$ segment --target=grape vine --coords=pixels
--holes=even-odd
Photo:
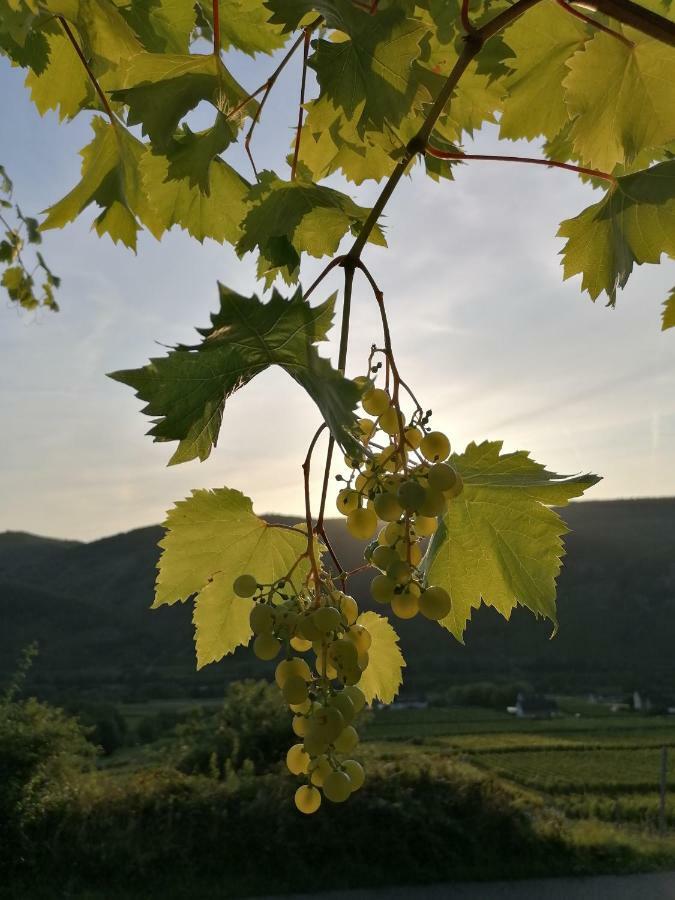
[[[322,418],[302,464],[305,521],[295,526],[266,522],[254,513],[251,499],[230,487],[196,491],[167,514],[154,605],[193,601],[197,666],[207,665],[250,643],[259,660],[279,660],[274,677],[291,712],[296,741],[287,752],[287,767],[302,780],[294,797],[299,812],[314,813],[325,799],[340,804],[364,783],[355,724],[365,704],[392,702],[400,687],[405,664],[388,614],[405,621],[419,614],[462,640],[473,610],[484,602],[506,617],[519,604],[556,624],[555,590],[566,528],[554,509],[581,495],[598,481],[597,475],[557,476],[522,451],[504,454],[500,441],[482,441],[458,451],[401,375],[394,352],[384,296],[364,257],[368,243],[386,244],[380,218],[403,177],[419,164],[434,181],[451,181],[455,165],[519,163],[566,170],[604,192],[598,201],[560,226],[564,278],[581,275],[581,288],[613,305],[635,266],[675,256],[675,23],[670,4],[640,6],[629,0],[439,0],[227,0],[178,4],[169,0],[0,0],[0,52],[27,71],[26,84],[40,113],[55,109],[62,119],[91,114],[92,140],[82,151],[81,182],[47,210],[38,232],[65,225],[95,205],[94,229],[135,250],[141,228],[158,238],[176,225],[197,239],[231,243],[239,256],[256,252],[259,278],[271,293],[266,302],[219,285],[219,307],[194,344],[180,344],[142,367],[111,374],[143,399],[155,442],[176,442],[171,464],[209,457],[221,434],[227,399],[270,365],[283,368],[316,404]],[[286,175],[256,165],[254,134],[290,61],[298,62],[297,110]],[[350,534],[365,545],[362,569],[372,570],[370,609],[360,610],[325,526],[333,475],[338,481],[336,504]],[[379,309],[382,327],[360,376],[347,377],[351,308],[362,286]],[[464,141],[486,122],[496,123],[502,140],[539,139],[542,156],[467,153]],[[336,295],[315,304],[315,296],[339,269],[344,280],[336,366],[318,352],[334,323]],[[323,182],[335,172],[354,184],[382,183],[372,209]],[[256,56],[257,86],[247,90],[233,76],[229,57],[238,51]],[[284,294],[277,286],[297,284],[305,256],[329,259],[311,287]],[[314,454],[327,436],[318,509],[312,510],[310,475]],[[191,113],[203,103],[214,110],[210,127],[193,131]],[[238,172],[227,158],[230,148],[241,140],[250,171]],[[675,291],[664,302],[662,329],[675,326]],[[276,55],[271,71],[265,68],[264,55]],[[338,449],[345,466],[334,466]]]

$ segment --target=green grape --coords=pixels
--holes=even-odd
[[[312,814],[318,810],[321,804],[321,793],[317,788],[309,785],[302,785],[296,790],[294,798],[296,808],[301,812],[305,814]]]
[[[256,657],[267,661],[275,658],[278,654],[281,648],[281,643],[271,634],[264,633],[258,635],[255,639],[253,645],[253,651]]]
[[[281,661],[277,666],[275,672],[275,679],[278,686],[282,688],[289,677],[294,676],[298,676],[305,681],[310,681],[312,677],[309,667],[306,661],[298,656],[293,658]]]
[[[258,603],[252,609],[250,615],[250,625],[253,633],[257,635],[264,634],[271,634],[274,628],[274,611],[270,606]]]
[[[458,474],[454,468],[446,463],[436,463],[429,469],[428,478],[429,487],[434,490],[442,493],[452,489],[457,481]]]
[[[296,736],[304,738],[307,731],[307,720],[305,716],[301,715],[295,715],[292,720],[292,729]]]
[[[342,767],[349,777],[351,782],[351,787],[352,793],[361,788],[365,781],[365,773],[363,768],[359,762],[352,759],[348,759],[343,762]]]
[[[380,416],[390,407],[390,398],[385,390],[374,388],[364,392],[361,403],[366,413],[375,416]]]
[[[418,509],[418,513],[425,517],[433,517],[441,515],[445,512],[446,503],[443,494],[430,488],[426,488],[424,500]]]
[[[397,498],[393,493],[385,492],[377,495],[374,499],[374,509],[377,515],[382,521],[389,522],[394,522],[398,520],[403,513],[403,509]]]
[[[329,742],[324,736],[315,732],[311,731],[311,721],[304,737],[303,746],[307,754],[311,757],[315,757],[325,752]]]
[[[335,750],[340,753],[349,753],[355,748],[358,743],[359,739],[357,731],[352,725],[348,725],[335,740],[333,743]]]
[[[392,547],[399,539],[405,535],[405,524],[401,522],[391,522],[383,529],[382,538],[382,544]]]
[[[450,443],[446,435],[441,432],[435,431],[425,435],[420,444],[419,448],[424,457],[430,462],[441,461],[445,460],[449,456],[451,448]]]
[[[346,633],[345,637],[355,645],[356,649],[360,652],[364,652],[368,651],[372,643],[372,638],[370,633],[363,625],[353,624]]]
[[[404,432],[404,436],[405,444],[413,450],[419,447],[423,437],[422,431],[414,427],[407,427]]]
[[[357,665],[351,668],[344,670],[341,676],[342,680],[346,686],[356,685],[361,679],[365,665],[361,668],[360,661],[362,657],[358,656]],[[366,656],[366,665],[367,663],[367,653]]]
[[[422,557],[422,551],[418,542],[413,542],[410,547],[409,558],[410,556],[410,562],[412,566],[418,566],[421,561]]]
[[[285,604],[274,609],[275,630],[278,637],[289,638],[295,633],[300,618],[298,613],[292,604]]]
[[[434,517],[428,517],[419,515],[415,517],[414,526],[415,533],[421,537],[425,537],[430,536],[435,533],[438,525],[438,520]]]
[[[305,652],[311,648],[312,642],[302,637],[296,635],[291,638],[290,642],[290,646],[295,650],[299,652]]]
[[[308,733],[317,735],[324,739],[327,743],[331,743],[345,727],[345,722],[343,717],[339,710],[334,707],[324,706],[320,706],[314,713],[311,718]]]
[[[304,749],[302,744],[298,743],[291,746],[288,751],[286,757],[286,761],[287,767],[292,774],[298,775],[305,774],[309,771],[310,757]]]
[[[236,578],[233,584],[234,593],[241,598],[251,598],[258,588],[258,583],[254,576],[247,574],[242,574]]]
[[[357,685],[345,687],[344,692],[352,702],[354,706],[355,714],[361,713],[366,703],[366,699],[362,690]]]
[[[452,487],[444,491],[444,496],[449,499],[455,498],[462,493],[464,487],[464,483],[461,476],[457,471],[456,476],[456,480]]]
[[[341,639],[332,643],[328,649],[328,659],[338,673],[339,674],[347,670],[354,668],[358,661],[358,651],[354,643],[348,640]]]
[[[358,428],[364,442],[368,442],[376,430],[376,424],[373,420],[366,418],[361,418],[357,420]]]
[[[373,387],[373,383],[371,379],[367,376],[358,376],[353,379],[354,384],[362,394],[367,390],[369,390]]]
[[[384,571],[398,559],[397,553],[389,547],[383,546],[379,546],[372,552],[371,562],[378,568]]]
[[[351,793],[351,781],[346,772],[338,771],[333,771],[325,778],[323,786],[323,791],[326,798],[332,802],[338,803],[343,802],[348,798]]]
[[[358,492],[350,488],[344,488],[338,492],[336,500],[336,506],[339,512],[345,516],[359,507],[360,500],[360,496]]]
[[[287,703],[297,704],[303,702],[308,696],[308,690],[306,681],[301,677],[297,675],[291,675],[286,678],[282,688],[282,693]]]
[[[378,424],[379,428],[390,436],[398,433],[400,429],[399,415],[396,409],[391,406],[381,414],[378,420]]]
[[[345,690],[334,694],[328,699],[328,705],[337,709],[342,715],[345,722],[350,723],[353,719],[355,715],[355,708],[352,700]]]
[[[391,603],[395,595],[396,583],[385,574],[375,576],[371,583],[370,588],[371,595],[376,602],[384,604]]]
[[[314,621],[313,612],[308,611],[299,619],[298,623],[297,630],[302,639],[312,642],[321,638],[322,634],[318,629]]]
[[[374,535],[377,528],[377,516],[373,509],[362,508],[352,511],[347,518],[347,526],[348,530],[353,537],[362,540],[369,540]]]
[[[394,596],[391,602],[392,611],[401,619],[410,619],[417,615],[419,611],[419,596],[413,592],[409,591]]]
[[[290,708],[293,712],[298,713],[305,715],[311,711],[312,705],[311,700],[307,699],[301,703],[297,704],[289,704]]]
[[[405,510],[409,512],[418,512],[425,499],[425,489],[418,482],[410,480],[404,482],[399,486],[397,494],[399,501]]]
[[[449,614],[451,607],[451,599],[448,593],[442,588],[438,586],[431,586],[421,594],[419,604],[420,612],[427,618],[434,621],[438,621],[444,618]]]
[[[311,761],[309,771],[312,784],[321,787],[325,779],[333,770],[333,768],[327,756],[322,754]]]
[[[387,570],[387,576],[397,584],[406,584],[410,579],[412,574],[410,565],[403,560],[397,558]]]
[[[339,605],[341,611],[348,625],[352,625],[358,617],[359,612],[356,600],[351,596],[342,594],[340,598]]]
[[[319,608],[312,613],[312,621],[317,631],[322,636],[334,631],[339,628],[341,619],[339,610],[331,606],[325,606]]]

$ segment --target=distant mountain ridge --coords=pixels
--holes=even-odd
[[[475,613],[463,647],[429,621],[397,622],[408,664],[406,676],[409,691],[421,691],[469,680],[526,678],[548,689],[593,690],[659,686],[675,688],[675,499],[592,501],[570,505],[562,514],[573,532],[567,537],[568,554],[559,584],[560,632],[549,642],[550,624],[535,620],[528,612],[517,610],[508,624],[488,608]],[[268,669],[243,650],[197,674],[194,669],[190,604],[150,610],[162,528],[151,526],[87,543],[57,540],[19,532],[0,533],[0,679],[11,672],[22,647],[36,639],[41,649],[33,670],[33,689],[41,695],[57,699],[70,694],[133,698],[218,693],[226,680],[260,674]],[[341,520],[328,522],[331,539],[347,568],[358,565],[362,547],[348,536]],[[354,578],[350,590],[367,606],[368,575]]]

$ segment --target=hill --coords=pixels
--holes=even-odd
[[[425,621],[400,622],[398,628],[408,663],[407,690],[411,692],[442,689],[458,682],[522,678],[542,688],[557,691],[659,689],[675,694],[675,656],[671,648],[675,627],[675,499],[587,502],[570,505],[565,516],[573,532],[568,537],[568,554],[559,585],[560,631],[551,641],[549,624],[537,621],[526,611],[517,610],[509,624],[488,608],[476,612],[462,647],[441,629]],[[10,673],[22,646],[37,639],[41,651],[34,667],[32,688],[43,697],[59,700],[70,695],[132,699],[220,694],[224,681],[262,673],[267,669],[242,650],[221,663],[195,673],[188,603],[150,611],[161,527],[149,527],[87,543],[54,540],[16,532],[0,534],[0,678]],[[346,566],[357,566],[361,551],[338,520],[329,523],[330,536]],[[368,576],[353,578],[352,592],[366,605]]]

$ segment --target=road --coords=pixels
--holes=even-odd
[[[675,900],[675,872],[637,875],[572,878],[538,879],[518,881],[479,883],[466,883],[402,887],[367,890],[334,891],[312,894],[277,895],[257,899],[262,900]]]

